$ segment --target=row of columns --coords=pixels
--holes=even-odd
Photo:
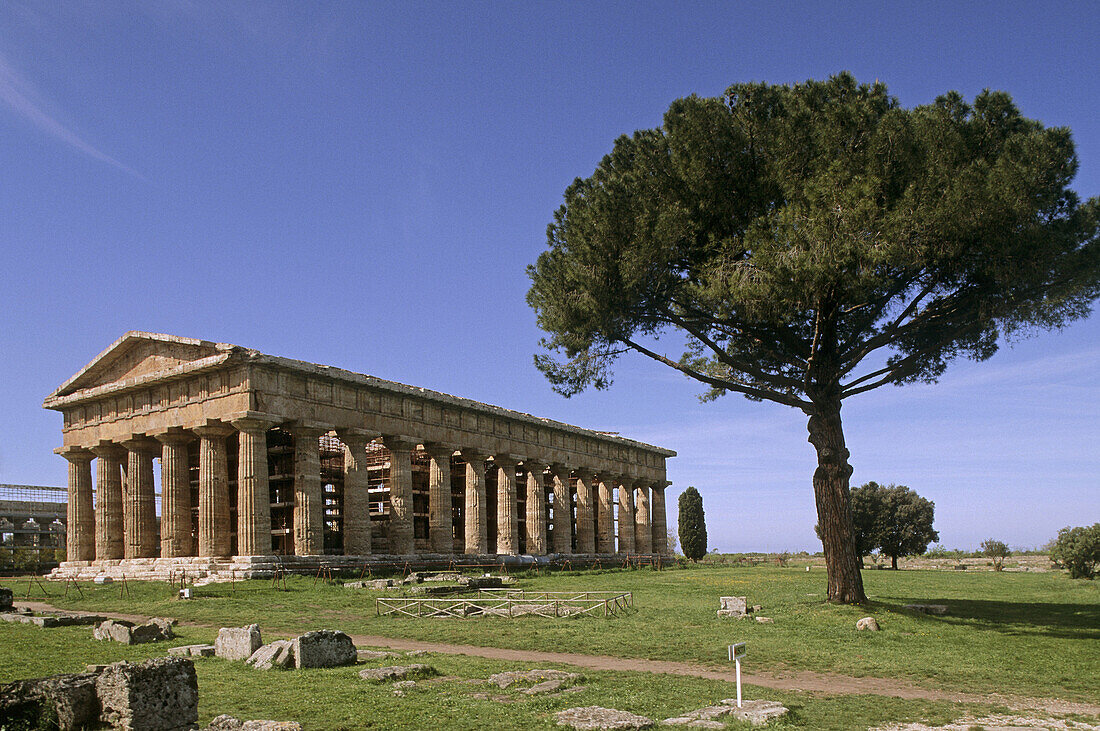
[[[226,437],[238,433],[237,555],[263,555],[271,552],[270,495],[266,433],[276,422],[251,417],[158,435],[60,452],[69,462],[67,550],[69,561],[157,557],[153,459],[161,457],[162,507],[159,556],[186,557],[191,551],[191,511],[187,448],[193,434],[199,437],[198,556],[227,557],[231,550],[231,536]],[[496,475],[497,554],[519,553],[517,468],[522,464],[525,477],[527,554],[573,554],[571,472],[576,475],[576,553],[615,553],[613,506],[618,490],[618,553],[667,553],[663,482],[650,486],[625,477],[597,475],[560,464],[549,465],[515,455],[493,454]],[[464,553],[488,553],[486,474],[488,455],[477,450],[429,443],[429,532],[431,553],[452,554],[451,456],[458,450],[465,462]],[[294,545],[296,555],[323,555],[323,493],[321,484],[319,438],[327,429],[294,426]],[[343,527],[345,555],[371,554],[371,528],[365,455],[373,434],[357,428],[336,430],[344,448],[344,480]],[[420,443],[410,436],[384,435],[381,442],[391,452],[389,552],[400,555],[414,554],[411,453]],[[550,536],[544,472],[552,478],[554,531]],[[91,460],[96,459],[96,504],[92,504]]]

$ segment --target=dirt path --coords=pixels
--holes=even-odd
[[[957,703],[991,704],[1004,706],[1019,711],[1079,714],[1100,717],[1100,705],[1051,699],[944,691],[922,687],[903,680],[871,677],[861,678],[836,674],[807,671],[792,671],[780,673],[742,671],[742,681],[746,684],[779,690],[816,693],[826,695],[876,695]],[[719,669],[686,662],[652,660],[596,655],[501,648],[356,634],[351,637],[357,646],[383,647],[402,651],[419,650],[448,654],[464,655],[499,660],[534,663],[558,663],[596,670],[660,673],[736,682],[734,670]],[[105,612],[72,612],[76,614],[92,614],[133,621],[144,621],[148,616]],[[39,611],[60,611],[46,603],[35,601],[20,601],[20,605]],[[194,626],[215,627],[200,623],[182,622]]]

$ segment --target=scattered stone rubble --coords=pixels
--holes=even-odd
[[[514,582],[514,578],[506,576],[494,576],[487,574],[483,576],[470,576],[454,572],[435,573],[427,572],[414,572],[401,579],[395,578],[388,578],[347,582],[343,584],[345,589],[366,589],[380,591],[390,588],[408,587],[407,592],[413,594],[442,595],[468,590],[475,590],[485,588],[499,588]],[[439,582],[440,586],[416,586],[425,582]]]
[[[168,652],[170,656],[177,656],[184,657],[188,656],[199,657],[210,657],[215,656],[216,649],[214,645],[208,644],[193,644],[169,648]]]
[[[36,613],[24,608],[19,608],[11,611],[0,613],[0,621],[15,622],[34,625],[47,628],[67,626],[96,624],[103,621],[105,617],[94,615],[80,615],[61,612],[45,613]]]
[[[875,618],[870,616],[868,616],[858,620],[856,624],[856,629],[862,631],[864,630],[876,632],[880,630],[879,624]]]
[[[527,671],[516,671],[497,673],[489,677],[489,682],[504,690],[516,684],[529,684],[531,686],[519,692],[528,695],[537,695],[554,692],[581,679],[579,674],[551,669],[535,669]]]
[[[405,666],[389,666],[365,669],[359,672],[359,677],[370,682],[382,683],[432,677],[438,675],[438,671],[429,665],[421,664],[413,664]]]
[[[725,596],[719,597],[720,603],[720,607],[717,611],[718,618],[732,617],[738,619],[742,619],[758,613],[762,610],[762,606],[758,605],[748,606],[746,597],[736,597]],[[755,616],[756,621],[764,623],[770,623],[775,620],[767,617]]]
[[[286,721],[258,720],[250,720],[244,721],[228,715],[220,715],[213,719],[203,731],[301,731],[302,727],[298,722]]]
[[[401,653],[390,651],[383,651],[364,649],[357,649],[357,659],[366,661],[390,659],[403,656]]]
[[[742,707],[738,709],[736,698],[722,699],[717,705],[707,707],[662,721],[662,725],[679,725],[697,728],[726,728],[726,723],[717,719],[726,717],[749,722],[754,726],[765,725],[769,720],[788,714],[788,709],[778,702],[762,700],[743,700]]]
[[[623,711],[595,706],[569,708],[555,714],[558,725],[569,726],[580,731],[585,731],[605,729],[641,729],[653,727],[653,721],[647,717],[633,714]]]
[[[105,666],[96,672],[61,675],[46,678],[20,681],[0,687],[0,718],[24,722],[35,729],[42,723],[53,723],[59,729],[78,729],[102,724],[121,729],[146,729],[150,731],[172,731],[192,728],[197,721],[197,679],[191,659],[168,657],[132,664],[123,662]]]
[[[98,640],[111,640],[127,645],[148,643],[169,640],[175,636],[172,629],[173,621],[160,618],[154,618],[141,625],[124,620],[108,619],[102,622],[93,629],[93,637]]]

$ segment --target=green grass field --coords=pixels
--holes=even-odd
[[[542,619],[538,618],[421,619],[375,616],[374,600],[381,592],[345,589],[308,578],[291,578],[285,592],[262,580],[200,587],[192,601],[180,601],[169,584],[131,582],[126,597],[119,586],[82,585],[84,596],[50,583],[48,600],[58,607],[167,616],[217,627],[258,622],[268,636],[332,627],[346,632],[501,647],[694,662],[728,668],[725,646],[734,641],[749,642],[748,672],[803,670],[903,679],[936,689],[1100,702],[1100,586],[1054,573],[960,573],[937,571],[865,572],[869,607],[830,606],[823,602],[824,573],[797,569],[698,566],[685,569],[581,572],[519,577],[517,587],[551,590],[633,590],[636,611],[617,618]],[[661,719],[732,695],[729,684],[702,679],[624,672],[586,672],[588,688],[575,696],[541,699],[519,696],[504,704],[472,698],[469,680],[518,665],[475,658],[435,655],[430,662],[450,678],[422,685],[405,698],[396,698],[388,688],[363,684],[352,669],[271,674],[219,660],[198,660],[203,718],[226,712],[252,717],[309,718],[308,728],[382,727],[387,728],[537,728],[553,726],[552,712],[573,705],[607,705]],[[162,646],[125,647],[92,641],[90,628],[43,629],[0,624],[0,681],[77,669],[88,663],[163,654]],[[783,700],[793,711],[785,726],[807,728],[853,728],[906,719],[948,719],[961,714],[959,706],[870,696],[816,696],[752,688],[748,696]],[[720,595],[744,595],[775,623],[716,619]],[[950,613],[940,618],[907,612],[901,605],[915,602],[948,604]],[[212,639],[214,628],[183,627],[179,644]],[[879,633],[856,632],[855,621],[864,615],[874,615],[883,627]],[[25,581],[9,581],[20,600],[28,589]],[[44,598],[34,585],[31,599]]]

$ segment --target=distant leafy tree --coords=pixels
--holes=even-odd
[[[924,554],[928,544],[939,540],[938,532],[933,529],[934,503],[920,496],[906,486],[891,485],[883,486],[876,482],[872,481],[850,491],[855,544],[862,564],[863,557],[877,550],[883,555],[891,558],[891,567],[897,570],[897,559],[902,556]],[[819,524],[817,531],[820,538],[821,532]]]
[[[668,550],[670,555],[677,555],[679,548],[678,544],[679,538],[676,529],[669,527],[666,533]]]
[[[845,72],[827,80],[785,85],[738,83],[716,98],[686,97],[672,102],[660,127],[621,136],[589,177],[574,180],[548,228],[548,248],[528,270],[532,283],[527,299],[547,337],[535,362],[557,391],[567,395],[611,385],[614,361],[625,352],[639,353],[704,384],[707,400],[731,393],[790,406],[804,413],[817,462],[812,481],[826,562],[829,602],[865,602],[849,502],[851,467],[840,414],[844,400],[883,386],[936,381],[955,358],[989,359],[1004,338],[1055,328],[1086,316],[1100,291],[1100,198],[1083,201],[1069,186],[1079,166],[1070,131],[1024,117],[1006,92],[984,91],[970,103],[953,91],[926,105],[905,109],[881,83],[862,85]],[[672,335],[669,345],[655,344],[662,334]]]
[[[980,547],[983,556],[993,558],[994,571],[1002,571],[1005,559],[1011,553],[1007,544],[1001,541],[993,539],[988,539],[983,541]]]
[[[1060,530],[1050,555],[1051,560],[1059,567],[1068,570],[1070,577],[1075,579],[1080,578],[1092,579],[1100,566],[1100,522],[1088,527],[1067,527]]]
[[[689,486],[679,497],[678,505],[679,509],[678,525],[679,529],[680,543],[685,556],[693,561],[697,561],[706,555],[707,536],[702,498],[694,486]]]

